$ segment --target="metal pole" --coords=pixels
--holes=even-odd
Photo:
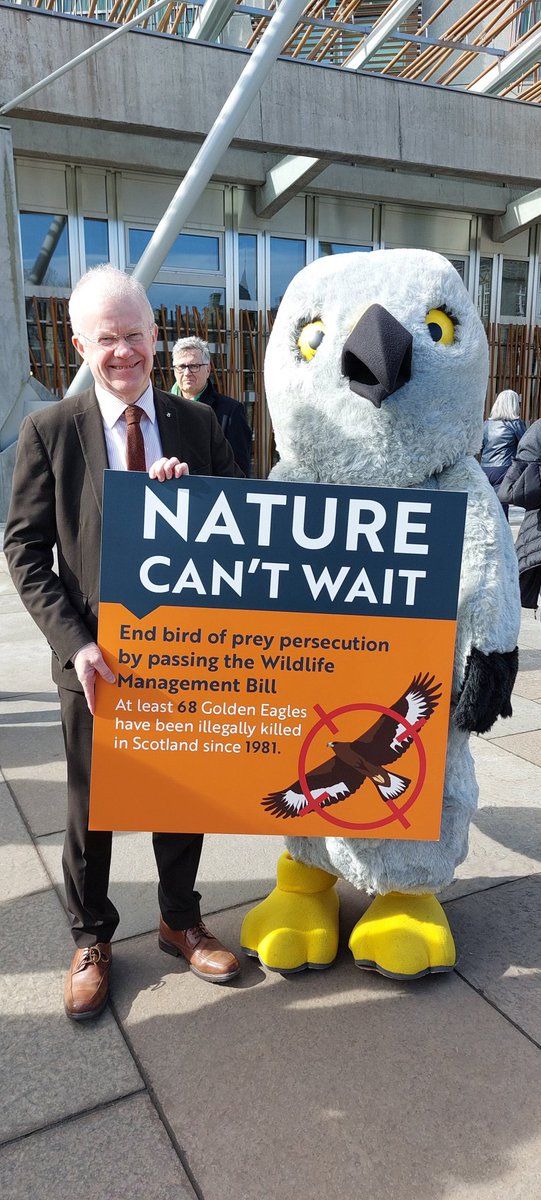
[[[142,13],[136,16],[110,33],[74,58],[51,73],[0,108],[0,115],[4,115],[49,84],[62,76],[76,66],[94,55],[106,46],[146,19],[151,15],[167,5],[170,0],[158,0]]]
[[[235,0],[206,0],[194,22],[193,26],[187,35],[188,39],[210,41],[216,40],[235,11],[236,7]]]
[[[248,62],[162,218],[135,269],[132,275],[147,289],[155,278],[190,213],[201,195],[270,71],[284,44],[302,13],[306,0],[281,0],[279,7],[269,22],[260,42],[249,58]],[[84,364],[76,374],[66,394],[70,396],[78,394],[91,383],[89,369]]]
[[[366,38],[361,47],[354,52],[346,61],[345,66],[351,70],[360,70],[371,56],[379,49],[394,30],[409,14],[418,5],[410,0],[396,0],[375,24],[373,30]]]
[[[262,85],[303,10],[306,0],[282,0],[276,12],[233,89],[154,233],[133,273],[134,277],[147,288],[155,278],[185,221],[210,179]]]
[[[538,62],[541,46],[541,28],[537,28],[506,54],[504,59],[495,65],[480,78],[469,86],[468,90],[477,94],[496,95],[504,86],[508,84],[530,65]]]

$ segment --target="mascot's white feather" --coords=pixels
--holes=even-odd
[[[468,742],[469,730],[488,727],[499,713],[509,711],[508,694],[498,699],[482,725],[461,715],[460,699],[472,667],[472,652],[484,673],[482,686],[491,691],[493,669],[512,658],[502,688],[510,690],[514,674],[512,657],[517,641],[520,613],[516,560],[511,534],[499,502],[474,457],[480,448],[488,369],[487,345],[483,327],[458,273],[444,257],[426,251],[390,250],[322,258],[299,273],[288,287],[276,317],[265,361],[266,391],[280,459],[271,476],[283,480],[467,491],[468,503],[459,603],[452,707],[440,842],[295,837],[286,841],[291,858],[343,877],[354,885],[375,894],[436,892],[449,882],[467,851],[469,821],[477,803],[477,786]],[[411,376],[377,405],[352,389],[341,359],[344,346],[362,316],[374,305],[380,306],[412,336]],[[426,317],[437,309],[452,321],[451,344],[433,340]],[[318,346],[308,362],[299,350],[301,329],[316,321]]]

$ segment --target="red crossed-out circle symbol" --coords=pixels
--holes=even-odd
[[[331,824],[345,829],[366,830],[381,828],[398,820],[406,829],[411,826],[405,815],[415,802],[421,792],[426,776],[426,753],[417,728],[409,722],[397,711],[384,706],[371,703],[353,703],[333,710],[328,713],[318,704],[314,705],[314,710],[319,718],[305,738],[299,754],[299,779],[304,796],[308,803],[300,815],[304,816],[311,812],[315,813]],[[340,731],[334,719],[354,711],[371,711],[390,717],[404,727],[406,736],[411,736],[418,754],[419,766],[417,781],[410,795],[399,809],[394,801],[386,801],[386,808],[390,810],[386,816],[378,820],[369,822],[354,822],[342,820],[330,812],[328,808],[321,808],[322,795],[314,799],[309,788],[306,776],[306,763],[309,750],[317,734],[324,728],[335,734]]]

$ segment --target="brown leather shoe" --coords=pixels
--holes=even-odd
[[[92,947],[77,949],[73,957],[70,968],[66,976],[64,988],[64,1004],[66,1015],[75,1020],[87,1020],[98,1016],[106,1005],[109,991],[109,975],[112,953],[110,943],[99,943]]]
[[[165,952],[174,956],[183,956],[189,964],[191,970],[203,980],[220,983],[227,982],[235,977],[240,972],[240,964],[235,955],[224,947],[210,932],[202,921],[192,928],[184,930],[172,930],[161,917],[159,929],[159,946]]]

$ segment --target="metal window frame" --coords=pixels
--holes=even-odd
[[[225,229],[208,229],[204,232],[200,227],[193,229],[186,223],[178,237],[189,236],[210,237],[218,241],[218,257],[220,265],[218,270],[206,270],[193,267],[167,267],[163,265],[152,282],[175,282],[178,276],[182,274],[183,279],[187,276],[197,276],[197,282],[202,281],[204,286],[208,280],[221,279],[225,287]],[[129,257],[129,230],[139,230],[153,233],[158,224],[142,221],[135,222],[133,219],[123,220],[125,235],[125,256],[128,269],[134,269],[140,259],[134,260]]]

